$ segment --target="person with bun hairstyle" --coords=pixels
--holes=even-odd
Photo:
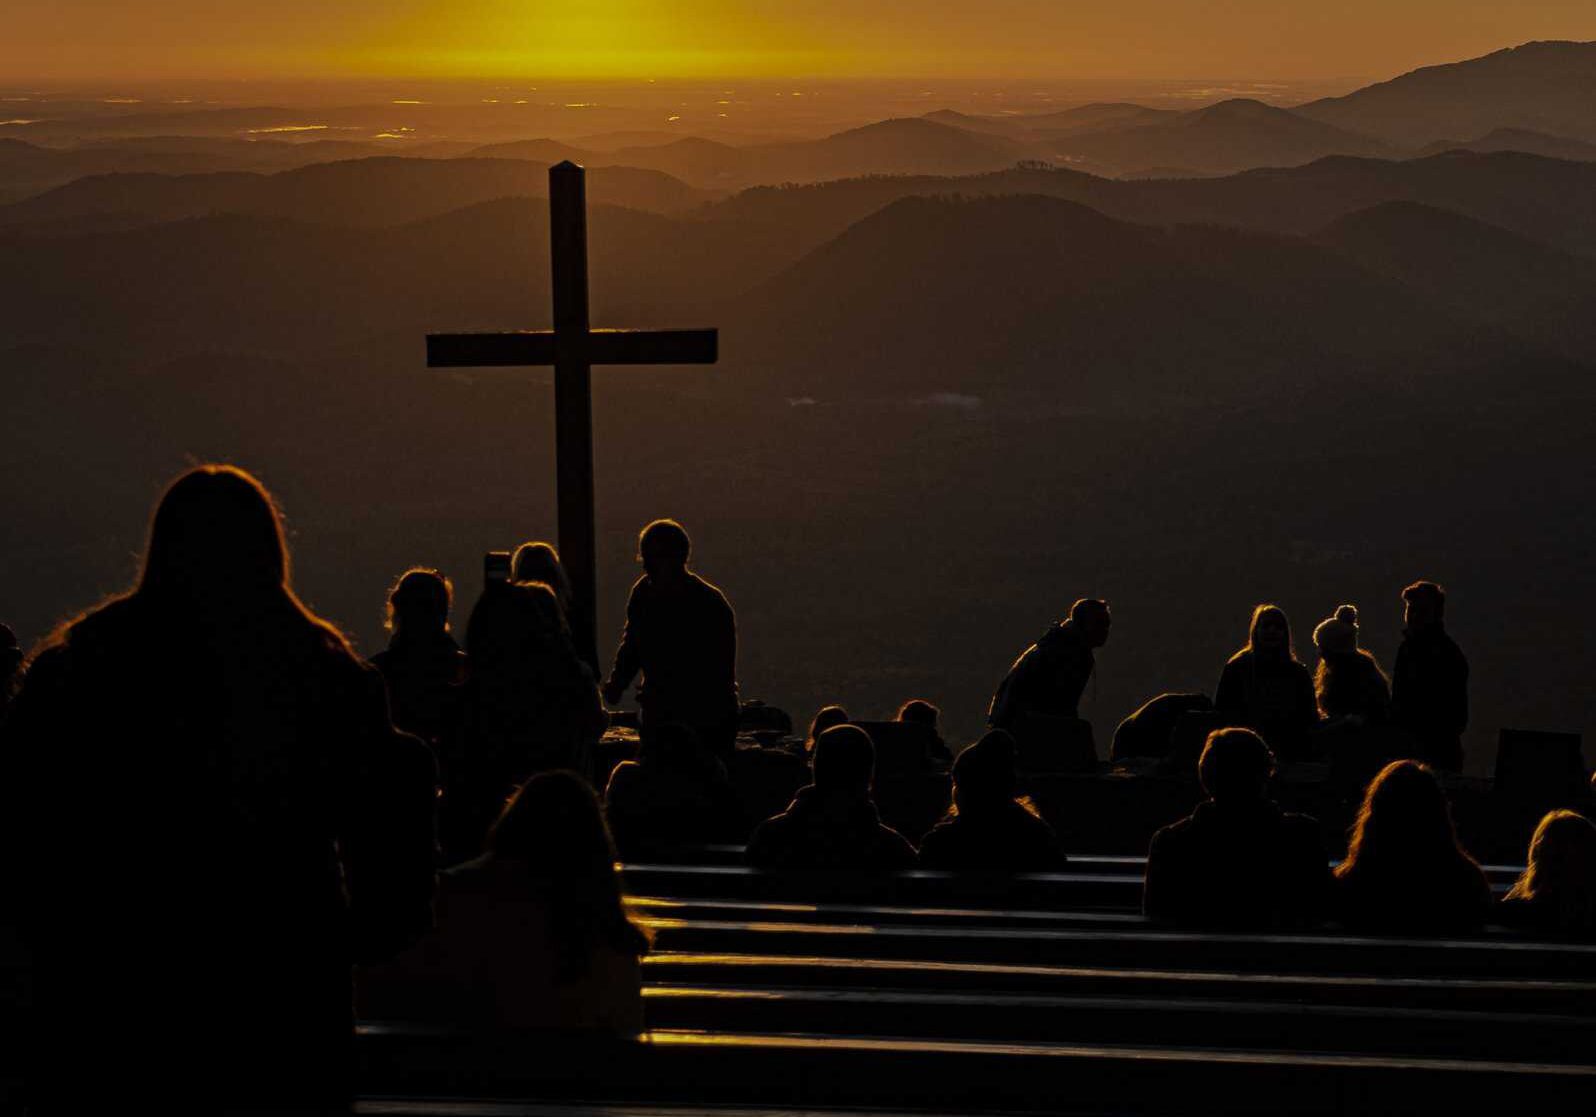
[[[1372,654],[1359,646],[1358,611],[1354,605],[1345,604],[1338,607],[1333,616],[1321,622],[1314,630],[1313,637],[1320,659],[1314,680],[1317,705],[1323,718],[1356,726],[1381,726],[1389,719],[1390,689],[1386,676]]]

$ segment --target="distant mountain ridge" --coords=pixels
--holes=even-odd
[[[1323,99],[1298,106],[1295,112],[1329,124],[1414,148],[1452,136],[1481,136],[1501,128],[1526,129],[1596,143],[1596,42],[1545,41],[1528,43],[1469,60],[1418,69],[1340,97]]]

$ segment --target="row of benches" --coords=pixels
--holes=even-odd
[[[644,961],[647,1036],[642,1044],[550,1045],[546,1039],[449,1035],[367,1024],[360,1037],[363,1113],[431,1113],[516,1112],[529,1104],[680,1111],[710,1106],[755,1106],[761,1113],[845,1107],[928,1112],[1392,1112],[1596,1100],[1596,946],[1530,942],[1499,932],[1448,940],[1381,939],[1335,934],[1202,934],[1151,926],[1133,910],[1141,869],[1135,858],[1079,858],[1068,873],[1023,878],[985,892],[938,873],[902,873],[872,895],[807,897],[791,885],[732,864],[732,851],[705,850],[702,865],[628,866],[629,904],[655,935],[655,950]],[[1514,875],[1511,866],[1491,870],[1499,886]]]

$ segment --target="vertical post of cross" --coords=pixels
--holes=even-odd
[[[555,387],[558,545],[574,596],[570,625],[577,652],[597,672],[596,598],[597,594],[589,302],[584,168],[567,160],[549,168],[550,232],[555,353]]]

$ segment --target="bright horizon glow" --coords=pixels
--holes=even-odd
[[[1047,79],[1333,78],[1392,75],[1421,66],[1467,58],[1534,39],[1596,39],[1596,5],[1583,0],[1346,0],[1338,4],[1296,0],[1230,0],[1220,7],[1181,0],[1130,0],[1114,5],[1058,0],[823,0],[780,6],[753,0],[457,0],[348,0],[333,6],[314,0],[218,4],[210,0],[57,0],[8,12],[0,42],[0,69],[8,82],[94,80],[413,78],[516,80],[629,80],[685,78],[880,77]]]

